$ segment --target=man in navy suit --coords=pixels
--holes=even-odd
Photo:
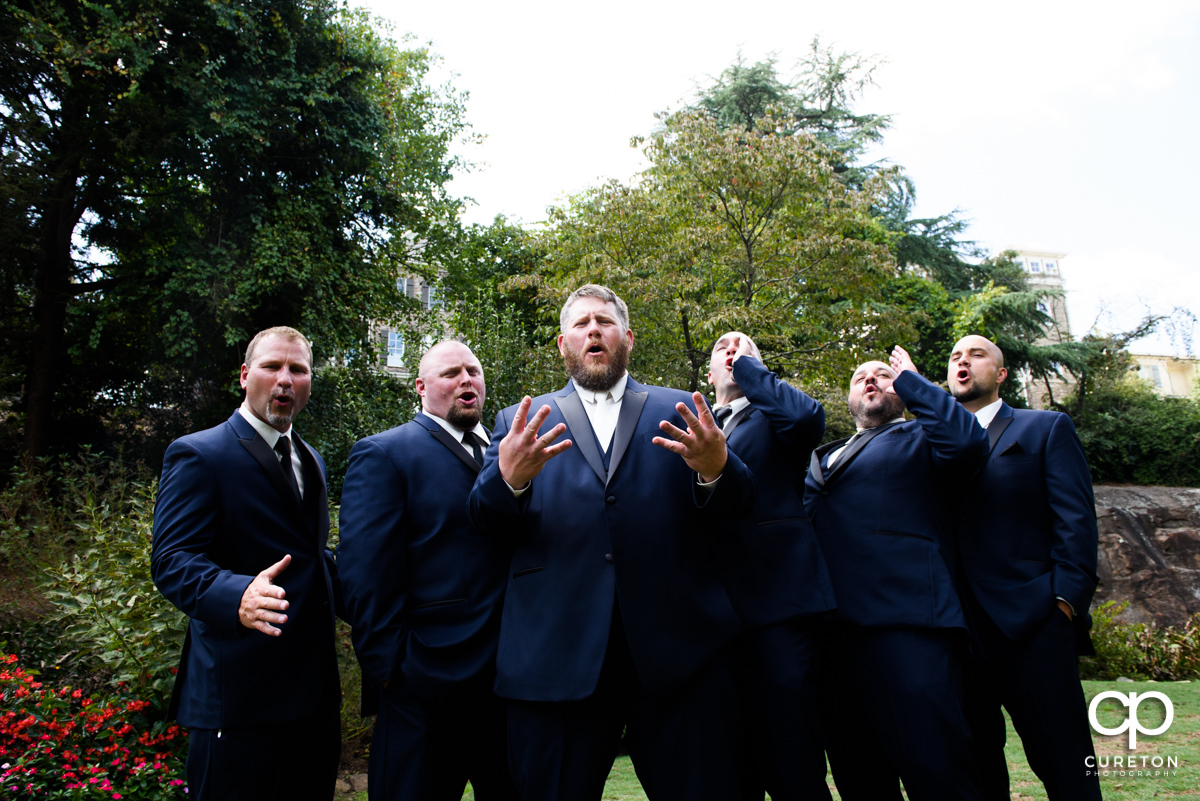
[[[478,533],[467,517],[466,498],[480,469],[489,436],[481,421],[486,389],[482,367],[470,349],[458,341],[444,341],[422,356],[415,384],[423,409],[411,422],[357,442],[351,453],[342,496],[338,564],[356,651],[363,673],[364,714],[378,712],[369,760],[369,794],[372,801],[457,801],[469,779],[479,801],[517,799],[507,770],[504,707],[492,690],[501,604],[509,557],[504,541]]]
[[[719,520],[746,514],[754,504],[754,478],[726,444],[701,395],[638,384],[625,371],[634,340],[625,303],[606,287],[586,285],[573,292],[561,310],[558,346],[572,380],[562,390],[499,412],[484,468],[470,495],[471,516],[487,533],[510,541],[514,549],[501,626],[495,689],[509,701],[509,746],[514,778],[524,801],[593,801],[600,798],[625,727],[630,755],[648,798],[727,801],[738,796],[739,713],[725,650],[740,628],[714,562]]]
[[[170,711],[189,732],[187,771],[189,798],[198,800],[263,799],[328,801],[333,792],[340,752],[340,692],[335,652],[334,623],[337,582],[332,556],[325,547],[329,529],[325,462],[293,431],[292,424],[310,395],[312,351],[309,342],[295,329],[280,326],[262,331],[248,344],[240,380],[246,399],[224,424],[177,439],[166,451],[155,511],[151,563],[153,579],[161,593],[190,618]]]
[[[1007,375],[1002,352],[990,340],[973,334],[956,342],[949,359],[947,380],[952,393],[987,433],[991,452],[962,494],[956,530],[966,586],[964,600],[980,653],[967,670],[967,708],[977,757],[988,799],[1009,799],[1009,783],[1004,748],[1006,729],[1000,706],[1007,709],[1020,736],[1031,768],[1045,785],[1050,801],[1102,798],[1094,766],[1094,753],[1077,663],[1078,648],[1090,652],[1089,608],[1096,585],[1098,534],[1090,471],[1070,418],[1058,412],[1013,409],[1000,399],[999,390]]]
[[[822,404],[775,376],[763,364],[756,344],[742,332],[727,332],[713,345],[708,380],[716,392],[715,417],[721,425],[729,446],[756,476],[757,500],[754,513],[729,529],[719,542],[726,589],[746,629],[732,649],[734,671],[745,716],[746,748],[744,798],[762,799],[766,791],[774,801],[831,798],[826,782],[826,760],[820,734],[815,626],[817,618],[836,606],[826,565],[803,504],[803,481],[811,451],[819,444],[825,428]]]
[[[956,476],[976,470],[986,456],[987,438],[968,412],[941,388],[920,377],[904,349],[896,347],[889,363],[866,362],[852,374],[848,403],[858,431],[853,439],[830,443],[814,450],[806,483],[806,503],[830,571],[838,608],[828,655],[832,661],[826,695],[825,731],[831,767],[841,796],[848,801],[899,799],[898,774],[911,801],[944,801],[982,798],[969,746],[969,734],[962,704],[962,655],[966,642],[966,625],[953,580],[952,519],[949,508]],[[905,422],[906,407],[917,419]]]

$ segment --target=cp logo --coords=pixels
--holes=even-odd
[[[1133,751],[1136,747],[1138,733],[1149,735],[1160,735],[1169,728],[1173,720],[1173,704],[1165,694],[1155,691],[1140,694],[1131,692],[1126,695],[1116,691],[1108,691],[1097,694],[1092,700],[1088,710],[1090,724],[1094,730],[1103,735],[1118,735],[1129,730],[1129,749]],[[1100,702],[1108,698],[1114,698],[1130,710],[1127,719],[1116,728],[1108,728],[1101,725],[1097,718],[1097,708]],[[1165,718],[1163,723],[1155,729],[1145,729],[1138,720],[1138,707],[1143,699],[1156,698],[1162,702],[1165,708]]]

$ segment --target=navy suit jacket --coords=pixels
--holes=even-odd
[[[733,362],[733,377],[751,405],[736,412],[725,425],[728,445],[756,476],[757,500],[753,514],[740,522],[719,543],[725,586],[745,626],[756,628],[832,610],[836,604],[826,564],[803,503],[804,479],[811,453],[824,434],[824,411],[821,404],[777,377],[758,360],[743,357]]]
[[[991,452],[964,495],[957,529],[963,567],[973,595],[995,624],[1009,638],[1019,640],[1031,635],[1055,609],[1055,598],[1064,597],[1075,610],[1077,623],[1086,629],[1090,604],[1096,587],[1098,535],[1091,476],[1071,418],[1059,412],[1013,409],[1004,403],[987,430]]]
[[[469,682],[492,686],[502,598],[509,560],[506,543],[477,531],[467,516],[467,497],[480,468],[460,442],[428,416],[420,413],[413,421],[360,441],[352,449],[342,496],[338,564],[356,651],[363,673],[365,714],[377,709],[377,691],[384,682],[402,678],[407,687],[425,698],[442,698],[456,686]]]
[[[334,639],[336,573],[332,556],[325,547],[329,529],[325,466],[319,455],[292,433],[304,467],[305,497],[301,502],[286,479],[278,456],[236,410],[224,424],[177,439],[167,449],[156,502],[151,560],[152,577],[160,592],[190,618],[172,702],[172,712],[183,726],[210,729],[281,723],[315,714],[337,703],[338,686]],[[293,556],[290,565],[274,582],[286,590],[288,622],[277,626],[283,633],[275,638],[241,626],[237,613],[243,593],[256,575],[287,555]]]
[[[858,448],[856,443],[827,471],[828,454],[844,441],[826,444],[814,452],[806,482],[806,502],[832,577],[840,619],[861,626],[925,628],[966,628],[954,578],[953,527],[956,477],[973,473],[986,457],[988,438],[973,416],[944,390],[909,370],[896,377],[893,387],[917,419],[886,428]]]
[[[502,697],[533,701],[566,701],[584,699],[594,691],[605,656],[615,601],[619,606],[632,659],[643,687],[652,694],[675,689],[718,653],[739,632],[739,622],[714,565],[717,518],[747,514],[754,503],[754,478],[733,452],[712,495],[695,486],[695,473],[676,455],[653,443],[661,419],[686,428],[674,406],[681,401],[693,405],[689,393],[641,384],[629,379],[610,449],[609,469],[605,471],[603,455],[573,384],[532,401],[533,412],[546,403],[552,409],[541,430],[565,421],[572,447],[548,461],[524,493],[516,498],[499,473],[498,445],[511,426],[515,406],[499,412],[484,467],[470,495],[471,518],[489,534],[508,537],[514,546],[500,633],[496,689]]]

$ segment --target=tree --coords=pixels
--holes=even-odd
[[[424,83],[433,56],[423,49],[405,50],[376,32],[364,14],[341,10],[331,1],[118,0],[105,6],[48,0],[0,0],[4,10],[0,68],[0,106],[3,110],[3,229],[16,235],[3,261],[6,286],[14,290],[4,311],[4,345],[23,362],[24,446],[34,454],[49,448],[52,429],[73,440],[95,435],[61,425],[61,420],[111,421],[112,407],[190,409],[190,426],[227,413],[235,366],[251,333],[284,322],[305,330],[316,343],[317,356],[368,353],[371,321],[386,320],[404,306],[394,284],[398,271],[434,271],[453,237],[458,204],[443,191],[452,165],[447,146],[463,130],[461,98]]]
[[[881,141],[891,121],[888,115],[854,113],[851,107],[853,102],[872,81],[879,59],[848,52],[837,53],[814,36],[807,55],[798,62],[798,76],[789,83],[783,83],[778,76],[776,59],[772,57],[748,67],[741,57],[718,77],[712,86],[700,90],[695,107],[710,116],[721,130],[739,129],[749,132],[758,131],[761,121],[770,117],[778,134],[791,135],[799,131],[807,132],[839,155],[834,160],[834,170],[846,181],[858,187],[876,168],[877,164],[865,168],[855,163],[868,147]]]
[[[792,375],[809,377],[848,374],[855,360],[899,336],[903,322],[881,312],[879,287],[893,271],[883,231],[868,213],[879,186],[873,181],[861,190],[848,187],[834,176],[838,155],[807,134],[777,135],[771,119],[754,131],[721,128],[706,114],[684,112],[662,118],[662,128],[645,143],[644,153],[653,166],[627,186],[613,181],[575,197],[567,208],[552,210],[552,228],[545,238],[547,265],[537,280],[543,295],[560,301],[569,290],[587,281],[607,282],[630,303],[636,337],[632,369],[648,381],[697,390],[707,369],[710,344],[724,329],[751,329],[772,365]]]

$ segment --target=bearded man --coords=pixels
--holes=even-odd
[[[481,529],[513,546],[498,652],[496,692],[508,700],[510,764],[524,801],[593,801],[600,798],[624,730],[631,758],[648,799],[726,800],[738,797],[739,714],[726,649],[740,627],[738,617],[719,579],[713,543],[725,521],[749,514],[754,502],[754,480],[745,465],[730,451],[701,394],[643,385],[629,377],[626,368],[634,340],[625,303],[609,288],[588,284],[571,293],[561,311],[558,346],[571,380],[562,390],[499,412],[484,467],[469,497],[470,514]]]
[[[965,620],[955,587],[951,505],[958,477],[974,472],[986,456],[987,438],[972,416],[942,389],[921,377],[904,349],[896,347],[887,363],[872,361],[860,365],[852,375],[847,402],[858,431],[854,437],[822,446],[812,453],[804,500],[826,559],[838,607],[827,659],[830,667],[822,718],[831,768],[841,797],[847,801],[901,799],[898,776],[911,801],[981,800],[963,705],[962,665],[967,641]],[[917,419],[905,422],[906,407]]]

